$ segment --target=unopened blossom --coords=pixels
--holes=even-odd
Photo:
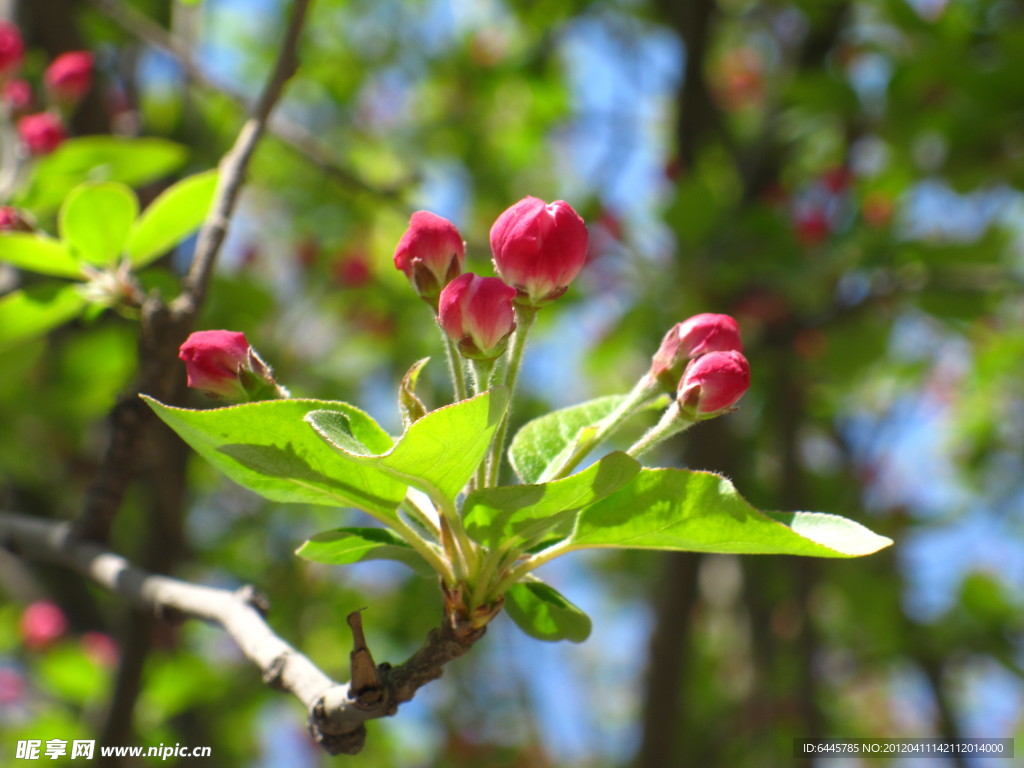
[[[49,112],[44,112],[21,117],[17,124],[17,129],[19,137],[32,155],[37,156],[48,155],[58,148],[66,137],[65,129],[59,117]]]
[[[20,633],[25,646],[31,649],[41,649],[47,647],[61,637],[67,629],[67,621],[61,608],[51,601],[39,600],[29,605],[22,613],[19,624]]]
[[[73,51],[61,55],[52,61],[44,75],[44,81],[47,91],[58,104],[68,106],[78,103],[86,94],[91,86],[93,74],[93,55],[87,51]]]
[[[750,386],[750,370],[748,361],[739,351],[731,350],[710,352],[692,361],[688,366],[679,384],[677,400],[682,411],[693,417],[704,418],[720,414],[735,405]]]
[[[649,375],[656,380],[669,392],[675,391],[688,362],[709,352],[734,350],[741,353],[743,348],[738,325],[735,319],[728,315],[708,313],[701,313],[673,326],[665,335],[659,348],[653,357]]]
[[[465,273],[456,278],[444,288],[440,295],[438,320],[442,328],[458,346],[461,353],[468,358],[484,360],[496,359],[505,351],[509,337],[516,327],[513,303],[517,291],[497,277],[481,277],[471,273]]]
[[[560,297],[582,269],[587,257],[588,235],[584,221],[568,203],[559,200],[549,204],[538,198],[529,196],[502,212],[490,230],[490,240],[495,268],[503,280],[517,290],[517,304],[537,308]]]
[[[193,332],[179,350],[179,358],[185,362],[188,378],[188,386],[199,390],[212,397],[223,400],[238,401],[269,399],[280,395],[269,368],[249,344],[244,333],[222,330]]]
[[[447,219],[427,211],[417,211],[411,217],[409,226],[398,243],[394,255],[394,266],[403,272],[419,295],[433,307],[437,308],[439,296],[444,287],[462,272],[465,255],[465,244],[456,227]]]
[[[24,55],[24,43],[19,29],[14,25],[7,22],[0,22],[0,79],[4,78],[17,70],[21,65]]]

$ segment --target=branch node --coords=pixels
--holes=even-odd
[[[287,662],[287,654],[283,653],[274,658],[262,673],[262,681],[271,688],[281,691],[286,689],[283,683],[283,672]]]
[[[348,614],[347,620],[353,635],[353,649],[350,655],[351,669],[350,687],[356,705],[366,709],[372,709],[379,705],[384,695],[377,668],[370,651],[367,646],[363,629],[360,610]]]
[[[238,600],[254,609],[264,618],[269,614],[270,608],[269,599],[252,585],[245,585],[236,590],[235,596]]]

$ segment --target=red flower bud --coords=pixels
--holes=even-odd
[[[67,624],[63,611],[53,602],[42,600],[30,604],[22,614],[20,621],[20,631],[24,644],[31,649],[39,649],[47,647],[62,636],[66,630]]]
[[[12,79],[4,85],[2,93],[2,102],[7,105],[14,114],[23,114],[31,109],[33,98],[32,89],[28,82],[22,79]]]
[[[249,344],[243,333],[220,330],[193,332],[179,350],[179,358],[185,362],[188,376],[188,386],[202,391],[210,397],[226,400],[241,401],[268,399],[278,396],[276,384],[269,368]]]
[[[696,359],[689,364],[679,384],[677,399],[682,410],[693,416],[707,417],[719,414],[733,406],[749,388],[750,382],[749,364],[745,357],[737,350],[711,352]]]
[[[490,232],[490,241],[496,270],[503,280],[517,289],[517,303],[527,306],[539,307],[560,297],[583,267],[587,255],[588,235],[585,223],[569,204],[563,201],[546,204],[543,200],[528,196],[503,212],[494,223]]]
[[[4,206],[0,208],[0,231],[15,231],[30,232],[34,231],[31,221],[27,218],[24,212],[13,206]]]
[[[63,126],[59,117],[49,112],[44,112],[23,117],[18,121],[17,128],[20,139],[28,148],[31,154],[38,156],[50,154],[65,140],[66,136]]]
[[[0,77],[5,76],[18,69],[22,61],[24,53],[24,44],[19,29],[10,23],[0,22]]]
[[[419,295],[433,307],[437,307],[440,293],[451,281],[461,273],[465,257],[465,244],[459,232],[450,221],[427,211],[417,211],[411,217],[409,226],[399,242],[394,254],[395,267],[404,272]]]
[[[734,350],[741,352],[743,348],[737,322],[730,316],[721,314],[701,313],[673,326],[666,334],[659,349],[653,357],[649,376],[658,380],[669,393],[676,389],[688,361],[710,352]]]
[[[472,273],[466,273],[457,277],[445,287],[440,296],[438,319],[444,331],[458,344],[460,351],[465,357],[484,360],[496,359],[505,351],[509,337],[516,326],[513,302],[516,297],[516,290],[496,277],[480,277]]]
[[[91,86],[93,71],[93,57],[89,51],[75,51],[62,54],[54,59],[44,74],[44,80],[47,90],[55,101],[62,105],[74,105],[83,98]]]

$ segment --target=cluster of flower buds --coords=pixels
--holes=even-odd
[[[560,297],[582,268],[587,256],[587,229],[581,217],[564,200],[548,204],[536,197],[526,197],[502,213],[491,228],[490,237],[494,265],[499,277],[481,277],[472,273],[461,274],[466,253],[464,242],[456,227],[445,219],[424,211],[415,213],[394,254],[395,267],[405,273],[419,295],[436,310],[438,323],[468,359],[493,360],[504,354],[510,336],[516,327],[514,306],[536,309]]]
[[[13,231],[30,232],[34,231],[34,227],[27,213],[13,206],[2,206],[0,209],[0,231]]]
[[[275,380],[270,368],[250,345],[243,333],[223,330],[211,330],[192,333],[179,349],[179,358],[185,362],[188,376],[187,386],[200,390],[212,398],[234,402],[243,402],[287,397],[288,393]]]
[[[33,113],[33,88],[27,81],[16,77],[24,57],[24,43],[18,28],[10,23],[0,22],[0,99],[7,113],[18,117],[17,128],[19,138],[30,155],[39,156],[53,152],[66,139],[65,118],[84,97],[91,86],[93,75],[93,55],[86,51],[75,51],[62,54],[50,63],[43,76],[43,85],[49,110]]]
[[[653,357],[648,376],[650,380],[668,391],[677,393],[677,402],[682,412],[691,418],[708,418],[721,414],[734,406],[750,386],[750,367],[742,352],[743,348],[738,325],[729,315],[702,313],[674,326],[665,336],[659,349]]]

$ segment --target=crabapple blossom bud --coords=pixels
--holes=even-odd
[[[3,87],[2,94],[0,98],[13,114],[18,115],[24,114],[31,109],[33,100],[32,88],[28,82],[20,78],[16,78],[8,81]]]
[[[13,206],[2,206],[0,209],[0,231],[13,231],[30,232],[34,231],[34,227],[24,212]]]
[[[528,196],[503,212],[494,223],[490,232],[490,240],[495,268],[502,279],[517,289],[516,304],[536,308],[561,297],[587,260],[588,233],[583,219],[564,200],[547,204],[537,197]]]
[[[72,106],[80,101],[88,91],[91,85],[93,72],[93,57],[89,51],[73,51],[61,55],[54,59],[45,72],[44,79],[47,91],[60,106]]]
[[[41,600],[29,605],[21,615],[19,627],[23,642],[29,649],[39,649],[47,647],[62,636],[68,627],[63,611],[53,602]]]
[[[417,211],[411,217],[409,226],[399,242],[394,254],[394,266],[406,274],[416,292],[436,310],[440,294],[445,287],[461,273],[465,257],[465,243],[455,226],[448,220],[427,211]]]
[[[741,353],[735,350],[710,352],[694,360],[688,365],[679,385],[677,401],[682,411],[692,418],[707,418],[721,414],[736,404],[750,386],[750,374],[749,363]]]
[[[67,138],[60,118],[50,112],[44,112],[23,117],[18,121],[17,126],[19,137],[32,155],[38,156],[50,154]]]
[[[24,43],[19,30],[15,25],[5,22],[0,22],[0,80],[20,67],[24,53]]]
[[[675,391],[688,361],[710,352],[734,350],[740,352],[743,348],[737,322],[730,316],[721,314],[701,313],[673,326],[666,334],[658,350],[653,357],[649,376],[657,381],[669,392]]]
[[[480,277],[472,273],[466,273],[457,277],[445,287],[440,296],[438,320],[443,329],[457,344],[462,355],[470,359],[489,360],[498,358],[506,349],[509,337],[516,326],[513,302],[516,297],[516,290],[497,277]]]
[[[271,370],[248,343],[243,333],[221,330],[193,332],[179,349],[179,358],[185,362],[188,376],[188,386],[202,391],[209,396],[217,399],[233,401],[248,401],[269,399],[286,395],[274,381]]]

